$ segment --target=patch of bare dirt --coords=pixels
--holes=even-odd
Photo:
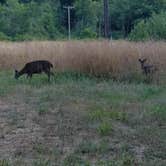
[[[29,164],[35,160],[41,158],[50,160],[54,163],[61,163],[66,157],[74,152],[79,146],[83,141],[88,140],[99,142],[100,136],[95,132],[93,128],[89,127],[85,120],[86,120],[87,109],[87,105],[82,103],[78,103],[70,102],[63,103],[52,108],[45,112],[39,112],[35,110],[32,105],[28,105],[28,103],[21,102],[21,100],[17,99],[12,100],[10,99],[0,99],[0,159],[9,159],[9,158],[13,161],[16,159],[21,159],[25,162]],[[102,155],[104,158],[111,159],[110,156],[115,156],[121,152],[122,145],[125,139],[130,147],[129,147],[136,157],[139,162],[143,159],[145,147],[139,144],[135,140],[134,134],[135,130],[130,127],[121,123],[116,122],[114,125],[114,130],[116,131],[113,135],[109,137],[109,144],[110,148],[107,149],[107,152],[97,157],[97,154],[93,156],[85,155],[88,159],[89,157],[94,164],[98,157],[102,159]],[[129,135],[134,137],[129,137]]]
[[[32,109],[31,107],[24,103],[3,100],[1,98],[0,103],[0,159],[8,159],[22,158],[26,161],[32,161],[33,159],[37,159],[39,155],[44,156],[50,158],[50,156],[54,156],[54,160],[58,154],[59,159],[62,159],[74,150],[75,147],[78,146],[83,139],[88,137],[90,133],[87,129],[85,124],[81,116],[81,111],[77,112],[76,113],[76,109],[78,109],[78,105],[66,103],[65,105],[59,106],[53,110],[47,112],[42,114]],[[80,110],[84,107],[81,105]]]

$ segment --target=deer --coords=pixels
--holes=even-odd
[[[53,66],[49,61],[43,60],[35,60],[37,61],[33,61],[25,64],[25,65],[20,71],[16,70],[15,71],[15,79],[17,79],[21,76],[25,74],[27,74],[27,78],[30,77],[28,78],[32,78],[32,75],[35,74],[41,74],[43,71],[46,75],[47,73],[48,79],[49,82],[50,80],[50,75],[55,75],[49,70],[52,70],[50,69],[54,67]]]
[[[145,62],[148,60],[145,58],[143,59],[138,59],[139,63],[140,61],[142,72],[143,70],[143,74],[147,75],[146,76],[150,74],[153,74],[156,70],[157,72],[157,70],[156,66],[152,65],[145,64]]]

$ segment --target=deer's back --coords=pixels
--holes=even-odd
[[[45,71],[51,68],[52,67],[54,66],[48,61],[42,60],[38,60],[40,61],[33,61],[26,64],[23,70],[25,71],[23,72],[30,73],[42,73],[40,72]]]

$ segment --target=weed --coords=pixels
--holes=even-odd
[[[86,154],[89,156],[91,155],[102,154],[108,152],[110,148],[109,145],[108,140],[104,139],[102,139],[102,140],[98,142],[90,141],[86,140],[88,141],[83,141],[77,148],[75,152],[77,154],[87,155]]]
[[[10,166],[9,161],[4,159],[5,160],[0,160],[0,166]]]
[[[44,154],[48,153],[48,148],[44,147],[45,146],[39,143],[38,143],[34,145],[33,149],[39,154]]]
[[[88,118],[92,121],[99,121],[103,120],[103,117],[104,119],[106,114],[104,113],[106,113],[105,110],[104,110],[101,108],[95,108],[97,109],[93,108],[95,110],[91,111],[90,112],[88,116]]]
[[[127,114],[125,112],[121,112],[117,110],[108,110],[106,111],[105,109],[101,108],[97,108],[97,109],[92,110],[94,111],[90,111],[89,116],[88,116],[91,121],[102,121],[106,119],[110,119],[123,121],[127,121]]]
[[[136,165],[134,158],[132,156],[125,153],[125,154],[122,155],[122,166],[131,166]]]
[[[40,108],[36,111],[38,111],[39,115],[46,114],[44,113],[48,112],[48,110],[44,108]]]
[[[31,164],[34,166],[51,166],[51,164],[50,160],[40,159],[35,161]]]
[[[117,158],[114,158],[111,160],[98,161],[96,164],[96,166],[132,166],[137,165],[137,164],[132,156],[125,153],[124,153],[120,156],[119,157],[117,161]]]
[[[86,166],[90,166],[90,163],[89,162],[84,160],[80,157],[74,154],[70,154],[72,155],[67,156],[64,161],[63,164],[63,166],[82,166],[80,165]]]
[[[98,161],[96,164],[96,166],[121,166],[119,165],[118,165],[116,161],[112,160],[106,161],[107,160],[103,161]]]
[[[164,105],[156,105],[156,107],[155,105],[153,109],[152,107],[151,116],[159,122],[161,123],[165,123],[166,121],[166,106]]]
[[[145,91],[143,91],[141,96],[140,97],[141,101],[142,99],[143,101],[153,97],[154,96],[159,95],[162,91],[162,89],[157,87],[148,87],[143,90]]]
[[[97,132],[102,136],[106,136],[110,134],[113,130],[112,124],[109,122],[102,122],[97,129]]]
[[[77,150],[76,149],[76,153],[87,154],[92,154],[97,153],[98,148],[96,144],[90,141],[83,141],[79,146]]]

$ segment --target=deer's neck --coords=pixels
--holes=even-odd
[[[23,69],[19,71],[18,74],[20,76],[26,73],[24,69]]]

